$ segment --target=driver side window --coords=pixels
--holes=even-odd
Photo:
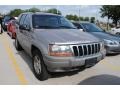
[[[25,25],[29,27],[30,27],[30,20],[29,15],[26,15],[25,19],[23,23]]]

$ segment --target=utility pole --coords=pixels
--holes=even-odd
[[[80,21],[80,9],[78,10],[79,18],[79,23]]]
[[[107,31],[109,28],[109,11],[108,9],[107,14],[108,14],[107,21]]]
[[[59,9],[58,11],[59,6],[57,4],[57,14],[59,14]]]
[[[108,15],[107,22],[107,31],[109,28],[109,17]]]

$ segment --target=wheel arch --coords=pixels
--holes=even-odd
[[[41,54],[42,55],[41,51],[37,46],[33,45],[31,45],[31,54],[33,57],[33,52],[34,50],[38,50]]]

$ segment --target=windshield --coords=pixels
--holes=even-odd
[[[65,18],[61,16],[53,15],[33,15],[32,18],[33,28],[40,29],[76,29],[74,25],[69,21]]]
[[[103,30],[96,25],[91,23],[82,23],[83,28],[84,26],[85,31],[90,32],[103,32]]]
[[[8,22],[9,21],[11,17],[9,16],[5,16],[4,18],[4,22]]]

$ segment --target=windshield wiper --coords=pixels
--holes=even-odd
[[[58,29],[62,28],[69,29],[75,29],[77,28],[66,26],[55,26],[57,27],[53,26],[35,26],[35,28],[46,29]]]
[[[56,29],[58,27],[50,26],[38,26],[35,28],[46,29]]]

